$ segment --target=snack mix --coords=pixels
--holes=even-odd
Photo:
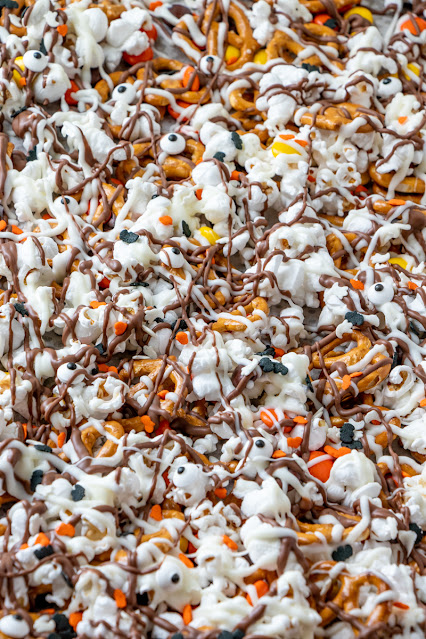
[[[0,0],[0,639],[389,639],[423,639],[426,632],[426,195],[426,3],[416,0],[263,0],[153,0]]]

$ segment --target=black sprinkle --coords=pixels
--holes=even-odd
[[[239,134],[235,131],[234,130],[231,134],[231,138],[236,148],[236,149],[241,150],[243,147],[242,139]]]
[[[71,639],[76,636],[76,634],[69,622],[68,618],[64,614],[58,613],[53,614],[53,620],[55,623],[56,631],[60,633],[62,639]]]
[[[184,635],[183,637],[182,633],[176,633],[172,635],[171,639],[184,639]]]
[[[364,316],[361,314],[355,311],[350,311],[345,314],[345,319],[350,322],[355,326],[361,326],[364,322]]]
[[[53,554],[54,554],[54,552],[53,548],[49,543],[49,545],[42,547],[41,548],[34,551],[34,556],[35,554],[36,558],[40,560]]]
[[[321,68],[315,65],[312,65],[308,63],[302,63],[302,68],[308,71],[309,72],[315,71],[319,71],[320,69]]]
[[[75,370],[77,369],[77,365],[75,363],[71,362],[70,362],[68,363],[67,364],[67,368],[71,370]]]
[[[37,158],[37,152],[35,148],[34,148],[30,150],[28,155],[26,159],[27,159],[28,162],[35,161]]]
[[[19,4],[16,1],[12,0],[0,0],[0,7],[3,8],[10,9],[14,9],[19,8]]]
[[[51,447],[47,445],[43,444],[38,444],[33,447],[37,450],[43,452],[51,453],[52,451]]]
[[[182,229],[183,233],[186,237],[190,237],[191,235],[191,231],[189,226],[186,221],[183,220],[182,223]]]
[[[61,571],[61,575],[66,583],[70,588],[74,588],[71,578],[69,577],[65,571]]]
[[[241,629],[237,629],[232,633],[233,639],[243,639],[244,635],[245,637],[245,632]]]
[[[217,639],[233,639],[233,633],[229,631],[225,630],[223,631],[221,631]]]
[[[177,328],[177,330],[186,330],[188,327],[187,323],[185,320],[181,319]],[[171,330],[174,331],[177,323],[177,320],[170,324]]]
[[[312,393],[314,390],[314,389],[310,379],[308,375],[307,374],[305,381],[308,387],[308,388]]]
[[[97,375],[99,373],[99,369],[96,367],[94,368],[90,371],[91,375]]]
[[[283,375],[287,375],[288,373],[289,372],[287,367],[281,363],[276,362],[275,361],[273,365],[274,367],[274,373]]]
[[[348,422],[344,423],[340,430],[340,438],[343,443],[351,443],[353,440],[354,433],[355,429],[354,425]]]
[[[147,592],[143,592],[145,593],[137,593],[136,597],[137,603],[138,605],[143,606],[148,606],[149,604],[149,597]]]
[[[416,533],[416,539],[415,544],[419,544],[422,541],[424,534],[423,530],[415,523],[410,523],[409,525],[409,529],[414,532]]]
[[[263,352],[260,352],[256,354],[258,355],[274,357],[275,355],[275,350],[273,347],[269,346],[267,346]]]
[[[21,303],[18,303],[14,304],[14,306],[15,310],[22,316],[28,316],[29,314],[25,307],[25,305]]]
[[[99,343],[95,345],[95,347],[99,352],[101,355],[105,354],[106,351],[102,343]]]
[[[78,484],[77,483],[71,491],[71,497],[74,502],[75,502],[79,501],[83,499],[85,495],[85,491],[84,487]]]
[[[43,471],[39,470],[34,470],[31,476],[30,483],[31,490],[34,492],[35,491],[37,486],[42,483],[43,477]]]
[[[409,326],[412,332],[421,339],[424,339],[426,336],[426,331],[425,331],[421,329],[417,328],[416,324],[412,321],[410,321]]]
[[[392,361],[391,370],[397,366],[399,365],[399,355],[398,350],[395,350]]]
[[[161,323],[165,321],[164,320],[163,318],[156,317],[153,321],[157,323]]]
[[[357,449],[359,450],[363,448],[361,441],[358,440],[350,442],[346,443],[345,442],[345,446],[351,449]]]
[[[337,21],[331,18],[324,23],[324,26],[326,26],[330,28],[331,29],[335,29],[337,26]]]
[[[274,371],[274,362],[268,358],[264,357],[260,360],[259,364],[263,372],[267,373],[270,372]]]
[[[47,639],[62,639],[61,635],[55,632],[53,632],[48,635]]]
[[[223,162],[225,158],[225,153],[223,152],[218,152],[214,154],[213,158],[219,160],[217,161]]]
[[[27,110],[27,107],[25,106],[20,109],[16,111],[14,111],[11,115],[11,117],[12,119],[19,115],[21,113]]]
[[[149,284],[147,282],[137,281],[132,283],[131,282],[130,286],[135,287],[140,287],[138,286],[145,287],[149,287]]]
[[[139,235],[133,232],[132,232],[125,229],[120,232],[119,237],[123,242],[130,244],[134,243],[139,240]]]
[[[47,55],[47,51],[45,47],[44,40],[43,38],[40,43],[40,47],[39,48],[40,52],[44,54],[45,55]]]
[[[332,552],[332,559],[335,561],[344,561],[350,557],[351,557],[353,553],[353,548],[349,545],[345,545],[343,546],[339,546],[336,550]]]

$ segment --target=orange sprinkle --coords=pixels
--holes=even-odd
[[[164,215],[159,218],[159,221],[164,225],[172,225],[173,223],[173,219],[168,215]]]
[[[379,425],[381,422],[378,420],[371,420],[371,423],[374,425]]]
[[[314,182],[316,181],[314,176],[310,175],[308,175],[307,178],[308,181],[312,183],[316,183]]]
[[[155,424],[151,418],[147,415],[144,415],[140,417],[141,422],[146,432],[151,433],[153,432]]]
[[[150,3],[149,6],[149,10],[152,11],[153,11],[158,7],[162,6],[163,3],[159,0],[155,0],[155,1]]]
[[[126,596],[125,595],[122,590],[118,589],[115,589],[113,595],[114,593],[114,599],[118,608],[125,608],[127,604]]]
[[[110,280],[108,278],[104,277],[99,283],[99,287],[102,289],[104,289],[108,288],[110,284]]]
[[[284,140],[287,140],[294,139],[295,136],[291,134],[280,134],[279,137]]]
[[[364,284],[358,280],[352,279],[350,279],[350,283],[354,289],[359,290],[363,290],[364,288]]]
[[[260,416],[260,418],[266,426],[271,427],[274,425],[274,420],[275,420],[279,421],[276,413],[274,409],[269,409],[267,413],[266,411],[261,411]]]
[[[118,373],[118,371],[117,367],[113,366],[109,366],[108,368],[108,372],[113,373]]]
[[[99,364],[98,367],[99,371],[104,373],[107,372],[108,372],[108,365],[104,364]]]
[[[231,180],[240,181],[241,179],[241,172],[236,170],[232,171],[230,176]]]
[[[393,602],[393,606],[404,610],[408,610],[409,608],[409,606],[401,602],[397,601],[398,602]]]
[[[350,374],[349,376],[352,378],[357,377],[363,375],[363,372],[358,371],[360,372],[355,372]]]
[[[25,86],[26,84],[26,79],[25,77],[21,77],[19,80],[20,87],[21,86]]]
[[[27,423],[23,423],[22,426],[24,434],[25,439],[27,436]]]
[[[200,82],[197,74],[194,75],[191,86],[189,86],[190,80],[195,70],[193,66],[188,66],[185,70],[182,77],[182,86],[192,91],[198,91],[200,87]]]
[[[401,125],[405,123],[407,121],[408,117],[406,116],[400,116],[399,118],[398,116],[398,121]]]
[[[57,441],[57,445],[60,449],[64,445],[66,438],[66,434],[63,432],[61,432],[58,436]]]
[[[292,448],[297,448],[301,444],[303,440],[302,437],[291,437],[287,438],[287,444]]]
[[[14,234],[18,234],[18,235],[23,233],[23,231],[18,227],[12,224],[11,229]]]
[[[90,307],[94,309],[96,309],[101,306],[106,305],[106,303],[105,302],[93,301],[91,302],[90,303]]]
[[[332,460],[325,460],[310,467],[309,470],[310,474],[325,483],[329,478],[333,462]],[[313,451],[310,453],[309,462],[316,458],[324,455],[323,451]]]
[[[260,598],[265,595],[268,591],[269,587],[266,581],[262,580],[257,580],[253,585],[255,586],[258,598]],[[249,594],[247,594],[246,598],[248,602],[252,607],[253,604],[251,598]]]
[[[223,535],[222,539],[223,543],[231,549],[236,551],[238,550],[238,546],[229,536],[225,535]]]
[[[0,232],[4,230],[5,228],[6,230],[7,224],[5,221],[6,220],[1,220],[0,223]]]
[[[62,536],[73,537],[75,534],[75,529],[73,525],[65,523],[61,523],[56,527],[55,531],[58,535]]]
[[[23,550],[29,548],[29,547],[28,543],[25,543],[20,546],[20,550]]]
[[[397,206],[402,205],[406,203],[406,200],[400,199],[391,199],[387,201],[387,203],[393,206]]]
[[[233,56],[235,57],[232,57],[228,60],[227,60],[226,64],[229,65],[233,64],[240,58],[237,56]]]
[[[202,195],[203,189],[200,188],[195,191],[195,194],[198,200],[201,200],[202,199]]]
[[[272,458],[276,459],[281,458],[286,456],[286,452],[285,454],[282,450],[277,450],[272,454]]]
[[[168,393],[170,391],[164,390],[161,391],[157,393],[158,394],[156,395],[162,399],[164,399]]]
[[[418,288],[418,285],[416,283],[409,281],[408,283],[408,287],[410,290],[414,290]]]
[[[304,417],[302,416],[297,416],[293,418],[293,421],[298,424],[306,424],[308,420]]]
[[[226,489],[224,488],[216,488],[214,491],[214,493],[218,498],[223,499],[226,497],[227,493]]]
[[[186,604],[183,609],[182,615],[183,621],[185,625],[189,625],[191,623],[192,619],[192,608],[190,604]]]
[[[114,331],[117,336],[124,334],[126,332],[128,325],[126,322],[119,321],[114,324]]]
[[[308,144],[308,142],[304,140],[295,140],[296,143],[303,147],[306,147]]]
[[[35,542],[35,544],[39,544],[43,546],[47,546],[50,545],[50,541],[46,534],[42,532],[37,535]]]
[[[285,353],[285,351],[284,350],[279,348],[275,348],[275,357],[282,357]]]
[[[180,344],[184,345],[188,343],[188,337],[186,333],[181,331],[176,334],[176,339]]]
[[[402,476],[405,477],[410,477],[410,476],[407,472],[403,471],[401,471]]]
[[[161,521],[163,517],[162,516],[162,510],[160,505],[156,504],[151,508],[150,513],[150,517],[155,520],[157,521]]]
[[[337,458],[345,455],[350,453],[351,449],[347,447],[343,446],[341,448],[337,449],[327,445],[325,446],[324,447],[324,451],[331,456],[335,458]]]
[[[69,619],[69,624],[73,627],[74,631],[81,620],[83,615],[83,613],[81,612],[75,612],[70,614]]]
[[[194,563],[192,562],[190,558],[188,558],[185,554],[181,553],[178,556],[178,557],[188,568],[192,568],[194,567]]]
[[[57,29],[58,33],[62,36],[65,37],[68,32],[68,27],[66,24],[62,24],[57,27]]]
[[[350,375],[344,375],[342,379],[342,386],[343,390],[344,390],[348,389],[351,385],[351,379]]]
[[[47,608],[49,609],[44,609],[39,611],[41,615],[42,614],[53,614],[57,611],[56,610],[52,608]]]

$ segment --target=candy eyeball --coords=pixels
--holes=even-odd
[[[61,210],[66,210],[73,215],[77,213],[79,209],[79,203],[73,198],[69,196],[64,196],[59,198],[55,201],[59,206]]]
[[[24,54],[23,59],[23,63],[26,68],[31,71],[38,73],[44,71],[48,63],[48,59],[47,56],[36,50],[29,50]]]
[[[391,97],[402,91],[402,85],[401,81],[397,78],[389,76],[384,78],[379,82],[379,86],[377,92],[378,97],[385,98]]]
[[[14,615],[6,615],[0,619],[0,632],[6,636],[15,639],[19,639],[27,637],[30,631],[29,625],[25,620],[19,613]]]
[[[136,89],[132,84],[128,83],[122,83],[115,87],[112,94],[112,99],[116,101],[120,101],[129,104],[135,100],[136,96]]]
[[[166,558],[163,562],[156,574],[156,580],[160,588],[168,590],[178,589],[182,587],[183,575],[183,570],[175,560]]]
[[[207,75],[214,75],[220,68],[222,64],[222,60],[217,56],[211,55],[202,57],[199,63],[199,67],[202,72]]]
[[[193,488],[201,483],[204,484],[204,477],[201,468],[196,465],[191,463],[187,463],[178,467],[175,472],[173,476],[173,481],[174,485],[180,488]]]
[[[80,366],[73,362],[69,362],[58,367],[56,375],[58,380],[63,383],[67,383],[78,384],[84,380],[84,374],[78,375],[80,374],[76,374],[78,370],[86,371]]]
[[[256,438],[253,442],[253,446],[252,446],[248,455],[249,459],[257,459],[259,458],[264,459],[268,459],[272,457],[273,451],[273,447],[271,443],[264,438]]]
[[[391,283],[386,281],[374,284],[369,288],[367,293],[369,301],[375,306],[379,306],[386,303],[391,301],[394,296],[394,291],[393,287]]]
[[[183,152],[186,146],[186,142],[185,138],[181,135],[174,133],[170,133],[162,138],[160,142],[160,146],[161,150],[171,155],[175,154],[179,154]]]
[[[181,268],[185,263],[185,259],[182,253],[179,248],[175,247],[168,247],[161,250],[159,256],[162,262],[168,266],[172,268]]]

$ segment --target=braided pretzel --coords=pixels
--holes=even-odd
[[[90,456],[98,458],[107,457],[111,457],[116,453],[118,445],[110,439],[107,439],[95,456],[92,452],[97,440],[103,435],[93,426],[91,426],[81,431],[81,439]],[[104,428],[106,432],[111,434],[114,438],[119,439],[124,436],[124,428],[118,421],[110,421],[104,423]]]
[[[282,58],[288,63],[294,63],[296,58],[301,62],[319,67],[323,66],[323,63],[318,55],[315,54],[304,59],[298,57],[305,49],[304,45],[300,43],[295,39],[297,34],[293,37],[287,32],[281,31],[276,31],[273,37],[266,47],[266,51],[268,60],[273,60],[278,58]],[[327,42],[327,46],[333,48],[338,52],[339,46],[334,40],[336,36],[334,30],[324,25],[319,25],[315,23],[308,23],[303,26],[312,36],[312,43],[320,47],[320,43],[315,41],[315,36],[332,38],[332,42]],[[333,58],[330,60],[332,64],[340,69],[344,69],[344,64],[337,59]]]
[[[212,326],[212,330],[217,331],[221,333],[226,332],[232,332],[243,331],[247,329],[247,324],[228,318],[219,317],[219,318]],[[269,308],[265,299],[257,296],[253,301],[243,308],[247,314],[247,319],[252,322],[258,320],[261,316],[254,311],[258,310],[267,315],[269,314]],[[237,310],[230,313],[233,315],[242,315],[241,311]]]
[[[308,111],[304,112],[300,119],[302,125],[314,125],[320,129],[334,131],[339,130],[342,126],[350,123],[357,117],[362,117],[366,115],[359,111],[360,106],[352,103],[341,103],[337,105],[328,107],[324,111],[313,114]],[[367,123],[358,128],[356,132],[363,133],[372,131],[371,125]]]
[[[364,358],[372,348],[372,343],[364,334],[359,331],[353,331],[352,333],[346,334],[341,338],[336,338],[328,344],[320,349],[324,364],[327,370],[332,368],[337,363],[342,363],[348,366],[352,366],[356,364]],[[373,371],[357,382],[358,378],[354,378],[359,392],[372,389],[384,380],[390,372],[391,364],[386,364]],[[334,351],[335,348],[351,341],[355,341],[357,346],[346,352]],[[320,356],[315,350],[312,354],[312,362],[311,367],[317,369],[321,369]],[[387,359],[381,353],[377,353],[371,360],[371,364],[375,364],[382,360]],[[334,382],[338,388],[342,388],[342,380],[335,378]],[[330,382],[327,381],[326,388],[331,393]]]
[[[322,619],[321,626],[326,626],[332,622],[337,616],[336,608],[349,613],[353,610],[360,608],[359,601],[361,590],[369,586],[374,587],[379,594],[389,590],[388,584],[374,574],[366,573],[359,575],[351,575],[344,570],[332,579],[329,587],[326,593],[330,596],[329,603],[333,603],[333,607],[326,605],[320,611],[320,615]],[[368,627],[373,626],[379,623],[384,623],[388,620],[391,610],[391,602],[388,601],[377,604],[364,622],[364,625]],[[312,573],[314,577],[314,581],[323,580],[324,574],[329,575],[330,571],[334,566],[336,562],[330,561],[324,561],[317,565]]]
[[[395,191],[402,193],[413,194],[423,194],[425,191],[425,183],[422,179],[414,177],[406,177],[395,186]],[[379,173],[373,163],[369,168],[369,172],[372,179],[375,182],[381,187],[388,189],[391,183],[394,174],[390,173]]]

